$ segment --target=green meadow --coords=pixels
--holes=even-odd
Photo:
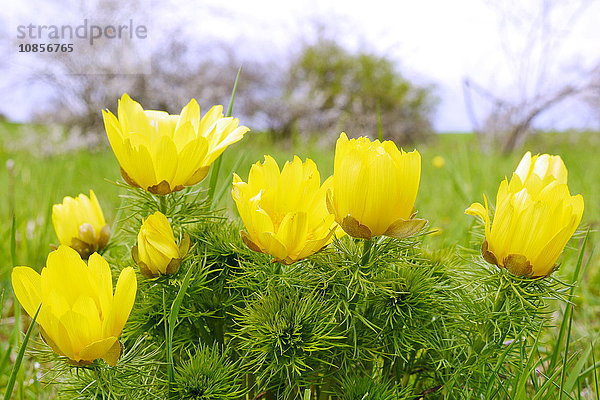
[[[425,239],[425,246],[432,254],[448,252],[456,246],[477,247],[471,235],[476,226],[475,219],[463,213],[472,202],[481,201],[484,193],[493,201],[500,181],[511,174],[524,152],[559,154],[569,170],[569,186],[572,194],[581,193],[586,201],[581,230],[592,229],[584,254],[585,267],[575,293],[575,310],[572,327],[571,350],[576,354],[592,342],[596,361],[600,359],[600,344],[596,343],[600,330],[600,259],[593,249],[598,249],[598,235],[593,231],[599,227],[600,173],[600,133],[545,133],[532,137],[522,151],[503,156],[499,151],[481,152],[473,134],[440,134],[430,143],[415,146],[422,155],[421,183],[416,205],[420,217],[430,221],[430,226],[438,231]],[[0,303],[1,307],[0,344],[0,389],[5,385],[29,319],[22,315],[14,301],[10,281],[10,273],[14,263],[41,269],[52,244],[58,243],[51,222],[51,207],[65,196],[75,196],[93,189],[98,197],[109,223],[118,220],[122,189],[113,182],[120,180],[118,164],[107,145],[94,150],[52,151],[43,154],[25,149],[13,150],[12,142],[20,140],[15,126],[5,126],[0,139],[0,217]],[[308,139],[297,137],[285,142],[275,141],[267,134],[250,132],[242,141],[230,147],[224,154],[216,193],[220,206],[226,209],[232,218],[237,218],[229,193],[233,171],[245,179],[251,165],[267,154],[272,155],[281,165],[294,155],[313,159],[318,166],[323,180],[332,173],[335,139]],[[33,399],[49,398],[37,370],[26,354],[17,382],[14,398]],[[582,241],[580,236],[573,239],[561,258],[561,265],[557,275],[569,283]],[[445,161],[443,166],[433,166],[432,159],[440,155]],[[557,307],[555,320],[560,323],[562,310]],[[43,147],[44,138],[41,133],[38,139]],[[208,178],[201,185],[208,186]],[[595,394],[584,398],[597,398]],[[551,328],[549,336],[557,329]]]

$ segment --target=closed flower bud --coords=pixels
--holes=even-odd
[[[180,115],[171,115],[163,111],[144,110],[141,105],[130,98],[127,94],[123,94],[118,106],[118,118],[109,111],[103,111],[104,123],[110,144],[121,167],[122,176],[130,185],[141,188],[155,194],[164,195],[196,184],[206,177],[210,166],[228,146],[240,140],[249,129],[239,125],[239,119],[223,116],[223,106],[214,106],[201,118],[199,104],[193,99],[183,108]]]
[[[286,162],[281,171],[276,161],[271,156],[265,156],[265,162],[253,164],[246,184],[234,173],[232,195],[246,230],[242,235],[244,241],[251,250],[268,254],[274,257],[274,261],[290,264],[307,257],[315,253],[331,242],[337,226],[332,215],[328,213],[325,199],[327,190],[331,183],[331,177],[321,185],[319,172],[314,162],[308,158],[304,163],[296,156],[292,162]]]
[[[547,155],[533,156],[528,152],[521,161],[511,179],[502,181],[497,194],[495,213],[491,221],[487,198],[484,195],[484,205],[477,203],[472,204],[465,212],[480,218],[485,222],[485,240],[482,246],[482,253],[485,260],[502,268],[506,268],[515,275],[533,277],[542,277],[551,274],[562,251],[580,223],[584,208],[584,201],[581,195],[571,196],[567,183],[567,170],[560,156]]]
[[[68,196],[64,198],[62,203],[54,205],[52,211],[52,220],[55,231],[60,243],[72,247],[85,259],[95,252],[104,249],[108,243],[110,235],[110,229],[106,222],[101,208],[94,192],[90,189],[90,197],[80,194],[76,199]]]
[[[421,159],[419,152],[415,150],[409,153],[402,151],[391,141],[371,141],[365,137],[349,140],[343,132],[336,144],[333,181],[332,189],[328,193],[328,208],[342,228],[352,237],[368,239],[375,236],[383,235],[398,238],[404,238],[414,235],[423,229],[427,221],[415,218],[414,206],[420,181]]]
[[[88,364],[97,359],[104,359],[109,365],[115,365],[121,353],[121,346],[118,339],[128,318],[134,303],[137,287],[137,283],[134,270],[129,267],[122,270],[118,279],[114,293],[110,267],[104,258],[96,253],[92,254],[87,264],[81,258],[77,252],[68,246],[61,245],[58,249],[49,254],[46,266],[39,274],[30,267],[15,267],[12,272],[12,284],[16,297],[27,313],[33,317],[41,306],[36,322],[40,325],[43,340],[58,354],[69,358],[74,364],[81,365]]]
[[[178,272],[182,260],[188,253],[190,246],[190,238],[186,233],[179,245],[175,242],[174,234],[170,224],[166,216],[159,212],[155,212],[144,220],[139,232],[137,245],[132,248],[132,256],[144,276],[149,277],[156,277],[160,275],[171,274]]]

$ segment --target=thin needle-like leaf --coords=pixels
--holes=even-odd
[[[211,172],[208,193],[208,201],[212,208],[213,200],[217,185],[222,161],[222,154],[215,161],[212,167]],[[232,113],[237,87],[241,72],[241,66],[238,70],[230,98],[228,106],[225,117],[230,117]]]
[[[37,310],[27,331],[16,358],[7,384],[5,393],[4,400],[10,400],[12,395],[17,375],[19,371],[29,339],[40,310],[41,308],[41,304]]]

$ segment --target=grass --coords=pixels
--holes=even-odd
[[[5,196],[0,202],[0,232],[5,240],[0,241],[0,389],[7,383],[11,363],[19,349],[19,343],[29,323],[19,317],[19,307],[15,308],[10,281],[10,272],[13,265],[27,265],[41,270],[51,244],[57,242],[51,223],[51,206],[67,195],[73,196],[93,189],[99,198],[108,221],[114,220],[119,203],[120,188],[110,182],[119,179],[117,162],[109,149],[94,151],[80,151],[50,156],[38,156],[29,152],[6,150],[7,138],[16,136],[15,126],[5,126],[4,141],[0,140],[0,165],[14,164],[14,168],[0,168],[0,187]],[[417,205],[420,217],[428,219],[432,226],[440,231],[425,240],[430,251],[441,251],[456,244],[469,246],[473,218],[462,213],[473,201],[481,201],[483,192],[493,199],[500,180],[511,173],[522,156],[522,151],[505,156],[499,153],[481,154],[472,135],[444,134],[433,143],[417,146],[423,158],[421,184]],[[600,137],[597,133],[540,135],[530,140],[525,148],[535,153],[561,154],[569,170],[569,185],[572,193],[581,193],[585,199],[584,224],[594,229],[599,225],[600,173],[597,157],[600,151]],[[297,138],[291,143],[273,142],[266,134],[249,133],[242,143],[232,146],[223,157],[215,198],[219,206],[234,210],[228,191],[233,171],[245,179],[252,163],[261,160],[264,154],[271,154],[281,164],[296,154],[303,158],[310,157],[318,164],[323,179],[332,173],[334,142],[324,145],[319,141]],[[600,261],[597,255],[593,255],[590,265],[583,271],[581,282],[575,293],[572,326],[572,346],[583,349],[586,344],[597,339],[600,331]],[[43,398],[44,389],[39,385],[34,365],[25,361],[17,377],[16,398]],[[564,267],[557,273],[568,282],[576,263],[577,249],[568,248],[562,258]],[[433,167],[432,160],[436,155],[445,158],[445,165],[440,168]],[[588,253],[597,246],[597,235],[591,234]],[[596,344],[590,358],[600,359],[600,347]],[[11,216],[14,208],[14,236]],[[573,368],[581,369],[584,365],[574,364]],[[208,178],[201,185],[208,186]]]

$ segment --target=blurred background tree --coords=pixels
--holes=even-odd
[[[283,137],[288,137],[296,131],[304,133],[335,136],[342,131],[346,131],[351,135],[357,136],[364,135],[376,136],[378,131],[378,117],[380,117],[384,137],[402,143],[412,143],[425,140],[433,132],[431,118],[437,102],[431,86],[420,86],[409,81],[398,71],[396,65],[388,58],[371,53],[361,52],[352,53],[332,39],[322,39],[314,44],[305,46],[291,65],[289,71],[285,74],[284,93],[280,103],[285,112],[272,112],[270,130],[279,132]]]
[[[463,81],[466,106],[474,131],[478,136],[482,150],[499,149],[506,154],[522,147],[527,137],[536,131],[536,123],[552,109],[558,106],[576,102],[587,101],[592,104],[598,96],[598,65],[587,67],[578,60],[571,60],[567,63],[562,62],[559,56],[565,49],[581,18],[593,4],[593,0],[536,0],[525,2],[514,0],[503,1],[489,0],[488,4],[496,13],[498,20],[498,35],[502,45],[504,61],[509,67],[509,84],[502,88],[494,88],[493,82],[485,86],[467,77]],[[488,109],[477,116],[476,109],[481,109],[484,103]]]
[[[432,86],[413,83],[400,72],[394,60],[369,50],[351,50],[339,42],[342,36],[331,22],[313,21],[307,25],[309,32],[299,33],[298,45],[276,59],[245,56],[243,46],[212,33],[207,37],[194,36],[176,24],[161,27],[161,33],[142,45],[142,50],[129,48],[127,41],[117,46],[109,40],[99,41],[92,46],[82,44],[74,53],[31,53],[29,63],[19,68],[0,64],[0,69],[14,76],[6,90],[25,91],[34,86],[51,97],[31,115],[34,122],[64,127],[68,135],[88,136],[96,139],[84,143],[102,143],[103,128],[100,110],[107,108],[116,109],[116,101],[124,91],[149,109],[158,109],[176,113],[193,97],[198,99],[202,108],[227,103],[238,68],[243,68],[236,96],[236,114],[255,130],[270,131],[275,138],[289,139],[294,134],[334,140],[343,129],[353,136],[366,135],[377,136],[378,116],[380,116],[384,137],[403,143],[412,143],[424,140],[433,133],[432,120],[437,102]],[[128,21],[132,14],[140,24],[151,19],[139,0],[123,4],[115,0],[93,0],[83,3],[72,0],[66,0],[66,9],[74,11],[71,23],[81,23],[79,15],[90,15],[94,23]],[[0,45],[11,47],[11,40],[7,34]],[[219,11],[207,6],[204,10],[209,16]],[[311,29],[319,33],[311,39]],[[322,26],[329,33],[323,35]]]
[[[472,27],[482,30],[481,21],[493,26],[487,34],[491,54],[476,48],[478,31],[466,32],[464,36],[452,34],[465,30],[465,25],[442,28],[446,20],[434,22],[435,15],[422,14],[422,25],[402,24],[413,29],[402,34],[377,19],[384,28],[374,37],[377,27],[365,25],[366,15],[358,16],[363,25],[332,12],[296,13],[290,20],[273,18],[250,24],[244,10],[201,2],[192,5],[180,0],[157,1],[61,0],[61,7],[37,0],[35,6],[22,7],[25,15],[33,9],[53,24],[80,24],[83,16],[100,25],[126,22],[134,15],[136,23],[149,24],[150,40],[139,43],[100,41],[92,46],[78,46],[76,53],[28,54],[28,64],[18,65],[26,56],[0,59],[0,90],[14,100],[4,108],[11,120],[11,104],[26,104],[32,109],[14,120],[39,123],[67,137],[88,137],[79,143],[105,144],[100,109],[116,107],[116,100],[125,91],[148,108],[177,113],[190,98],[197,98],[202,108],[227,102],[237,70],[242,66],[242,76],[237,92],[235,114],[256,132],[269,131],[275,139],[304,138],[333,141],[342,130],[353,136],[377,134],[380,121],[384,137],[402,144],[424,141],[435,131],[475,131],[483,149],[509,152],[520,147],[529,135],[539,129],[564,130],[570,123],[560,124],[569,107],[577,114],[598,114],[599,60],[592,64],[593,54],[584,60],[565,56],[577,33],[598,0],[575,0],[487,1],[447,20],[477,16]],[[0,23],[0,49],[12,54],[17,47],[14,26]],[[19,128],[31,132],[17,135],[26,144],[8,143],[23,148],[40,141],[26,124]],[[436,56],[430,59],[433,70],[423,71],[424,47],[436,47]],[[464,77],[465,110],[460,101],[460,77]],[[484,55],[493,59],[485,66]],[[480,11],[470,14],[469,10],[480,7]],[[59,150],[73,147],[53,146]]]

